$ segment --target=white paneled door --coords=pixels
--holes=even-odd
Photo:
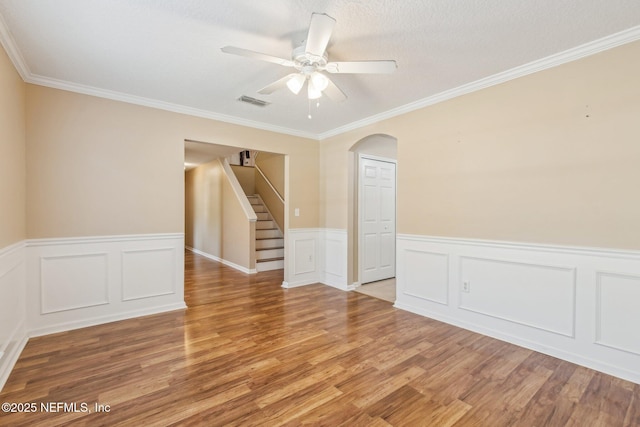
[[[361,284],[395,277],[395,247],[396,225],[396,164],[392,162],[360,156],[359,169],[359,182],[360,242]]]

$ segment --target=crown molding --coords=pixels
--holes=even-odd
[[[99,88],[33,74],[30,70],[3,18],[0,13],[0,42],[22,79],[27,83],[118,101],[159,109],[167,111],[229,123],[268,131],[311,139],[318,140],[318,135],[316,134],[245,119],[181,105]]]
[[[181,105],[65,81],[32,74],[14,40],[1,14],[0,16],[0,42],[23,80],[29,83],[134,104],[192,116],[204,118],[284,134],[322,141],[322,140],[388,119],[467,94],[576,60],[635,41],[640,40],[640,25],[529,63],[478,80],[369,117],[317,134],[245,119]]]
[[[1,13],[0,15],[0,42],[23,81],[27,80],[31,73],[27,65],[10,32]]]
[[[317,140],[317,135],[310,133],[288,128],[273,125],[261,122],[249,120],[186,106],[139,96],[79,84],[32,74],[25,81],[29,83],[83,94],[132,104],[154,108],[162,110],[234,124],[284,134]]]
[[[640,40],[640,25],[579,46],[570,49],[487,77],[434,95],[348,124],[317,135],[318,140],[322,140],[387,119],[410,112],[467,94],[512,80],[586,57],[625,44]]]

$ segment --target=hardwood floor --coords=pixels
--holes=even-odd
[[[640,386],[525,349],[393,308],[390,303],[357,293],[340,291],[321,284],[282,290],[282,271],[272,271],[249,276],[188,252],[186,256],[186,311],[166,313],[31,339],[25,349],[0,396],[0,402],[36,403],[36,413],[0,413],[0,426],[112,425],[151,426],[315,425],[338,426],[640,426]],[[54,402],[76,403],[78,412],[66,412]],[[43,412],[40,403],[48,404],[61,412]],[[102,405],[110,412],[95,412],[95,403]],[[82,412],[84,403],[92,413]]]

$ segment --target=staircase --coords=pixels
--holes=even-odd
[[[259,272],[280,269],[284,268],[284,239],[282,234],[275,222],[267,210],[259,196],[255,195],[247,197],[253,209],[257,216],[256,229],[256,270]]]

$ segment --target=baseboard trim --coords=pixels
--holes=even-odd
[[[2,390],[21,354],[28,341],[29,337],[28,333],[26,331],[24,321],[16,329],[12,336],[12,340],[15,338],[16,345],[4,352],[0,352],[0,391]],[[15,333],[19,331],[23,331],[19,334]],[[13,335],[19,335],[14,337]]]
[[[216,256],[197,249],[185,245],[185,249],[186,249],[194,253],[205,257],[214,261],[219,262],[227,266],[246,274],[257,274],[257,269],[249,269],[229,261]]]
[[[316,280],[309,280],[307,281],[301,281],[291,282],[283,281],[282,284],[282,288],[288,289],[292,288],[299,287],[316,284],[325,284]]]
[[[33,329],[28,332],[30,338],[78,329],[99,325],[140,317],[157,314],[186,309],[187,305],[184,303],[172,304],[119,313],[112,315],[102,316],[64,323],[54,325],[56,326]]]

